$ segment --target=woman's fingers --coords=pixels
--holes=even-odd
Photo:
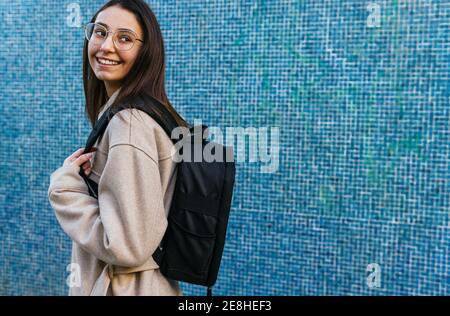
[[[89,159],[91,159],[93,155],[93,154],[97,149],[96,147],[92,147],[90,151],[87,153],[83,154],[85,148],[80,148],[78,149],[67,158],[64,161],[64,165],[71,164],[75,164],[79,166],[83,166],[83,168],[90,166],[90,162]]]
[[[73,154],[69,156],[69,160],[73,160],[80,156],[83,153],[84,149],[85,148],[80,148],[76,150]]]
[[[84,172],[87,176],[88,175],[90,174],[92,169],[90,168],[86,169],[88,170],[84,170]]]
[[[85,170],[85,171],[90,168],[91,168],[91,164],[90,161],[85,162],[82,166],[83,170]]]
[[[64,164],[69,164],[73,162],[83,151],[83,148],[80,148],[77,150],[68,157],[65,159]]]
[[[84,152],[85,148],[80,148],[74,152],[70,157],[75,158],[79,157]],[[97,149],[96,147],[92,147],[88,153],[91,153],[96,151]]]
[[[90,158],[92,158],[92,153],[86,153],[88,154],[84,154],[78,157],[73,163],[79,166],[83,165],[85,162],[89,161]]]

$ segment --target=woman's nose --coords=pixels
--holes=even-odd
[[[108,51],[114,50],[113,36],[110,35],[112,34],[108,34],[106,38],[102,44],[101,47],[102,50],[110,50]]]

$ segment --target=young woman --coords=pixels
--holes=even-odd
[[[52,173],[48,193],[50,202],[60,225],[73,241],[69,295],[183,295],[177,281],[169,279],[162,275],[152,255],[161,241],[167,226],[167,218],[176,177],[175,163],[172,158],[172,141],[159,124],[143,111],[136,109],[125,109],[113,116],[101,140],[96,145],[95,153],[83,154],[83,147],[77,150],[65,160],[63,165]],[[112,0],[103,6],[85,28],[86,38],[84,53],[83,75],[86,101],[86,112],[93,126],[106,109],[134,95],[142,93],[150,95],[165,105],[179,126],[189,126],[170,104],[165,93],[164,80],[165,65],[163,40],[157,20],[148,5],[143,0]],[[99,184],[98,200],[90,196],[83,178],[79,174],[81,166],[91,179]]]

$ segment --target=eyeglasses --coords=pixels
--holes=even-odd
[[[117,50],[126,51],[132,49],[136,41],[143,42],[142,40],[138,39],[136,34],[130,30],[118,30],[114,32],[108,31],[106,27],[102,25],[95,23],[88,23],[85,27],[85,33],[86,39],[90,42],[95,45],[102,45],[108,36],[108,32],[113,34],[113,42]]]

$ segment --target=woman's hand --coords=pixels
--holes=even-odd
[[[84,148],[80,148],[71,155],[66,159],[65,160],[63,165],[76,165],[83,168],[84,172],[87,176],[90,174],[92,168],[90,160],[92,158],[93,154],[92,152],[97,150],[97,148],[93,147],[89,153],[83,154],[82,153],[84,152]]]

